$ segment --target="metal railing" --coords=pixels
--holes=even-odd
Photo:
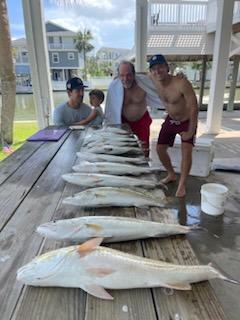
[[[172,27],[170,26],[179,27],[193,29],[201,29],[205,28],[207,19],[207,2],[199,1],[186,1],[176,0],[167,2],[163,1],[156,1],[154,4],[154,1],[149,2],[149,24],[150,28],[167,27]]]
[[[218,0],[209,0],[207,16],[207,28],[208,32],[212,32],[216,30],[217,15],[218,9]],[[233,14],[233,24],[240,22],[240,1],[235,1],[234,5]]]
[[[74,44],[62,43],[49,43],[48,46],[49,49],[67,49],[74,50],[76,49]]]
[[[233,21],[238,20],[239,22],[240,18],[240,2],[238,1],[237,0],[234,4],[233,17]]]

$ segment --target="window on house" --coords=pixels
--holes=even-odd
[[[74,58],[74,53],[72,52],[68,52],[68,60],[74,60],[75,56]]]
[[[53,63],[59,63],[59,53],[52,53],[52,59]]]

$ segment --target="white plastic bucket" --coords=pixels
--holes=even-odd
[[[201,210],[205,213],[211,215],[217,216],[223,214],[224,210],[225,201],[226,201],[228,193],[228,189],[226,186],[219,184],[213,183],[210,183],[202,185],[201,190]]]

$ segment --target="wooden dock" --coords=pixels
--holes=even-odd
[[[52,219],[69,218],[87,215],[118,215],[138,218],[162,222],[176,222],[173,208],[162,209],[106,208],[91,210],[82,210],[62,204],[62,199],[79,191],[79,187],[67,184],[62,180],[61,175],[72,171],[71,167],[76,160],[76,152],[80,150],[84,131],[69,131],[57,142],[27,142],[18,150],[0,164],[0,198],[1,202],[0,211],[0,319],[5,320],[15,319],[20,320],[146,320],[220,320],[227,319],[208,281],[194,284],[192,291],[179,291],[162,288],[153,289],[109,290],[115,300],[107,301],[96,298],[87,294],[82,289],[58,288],[41,288],[24,286],[16,280],[17,269],[25,264],[39,254],[56,248],[68,245],[68,243],[45,240],[35,232],[37,226]],[[175,236],[164,239],[154,239],[128,242],[113,244],[109,246],[123,251],[146,257],[184,265],[199,264],[186,236]]]

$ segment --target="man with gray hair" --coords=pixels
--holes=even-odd
[[[149,147],[150,127],[152,120],[148,111],[147,106],[158,107],[162,105],[162,104],[156,92],[154,85],[148,76],[141,74],[135,74],[135,69],[133,64],[128,61],[123,61],[119,64],[118,71],[118,77],[110,84],[106,101],[105,118],[107,124],[115,124],[128,123],[132,130],[138,137],[141,142],[145,156],[149,156]]]

